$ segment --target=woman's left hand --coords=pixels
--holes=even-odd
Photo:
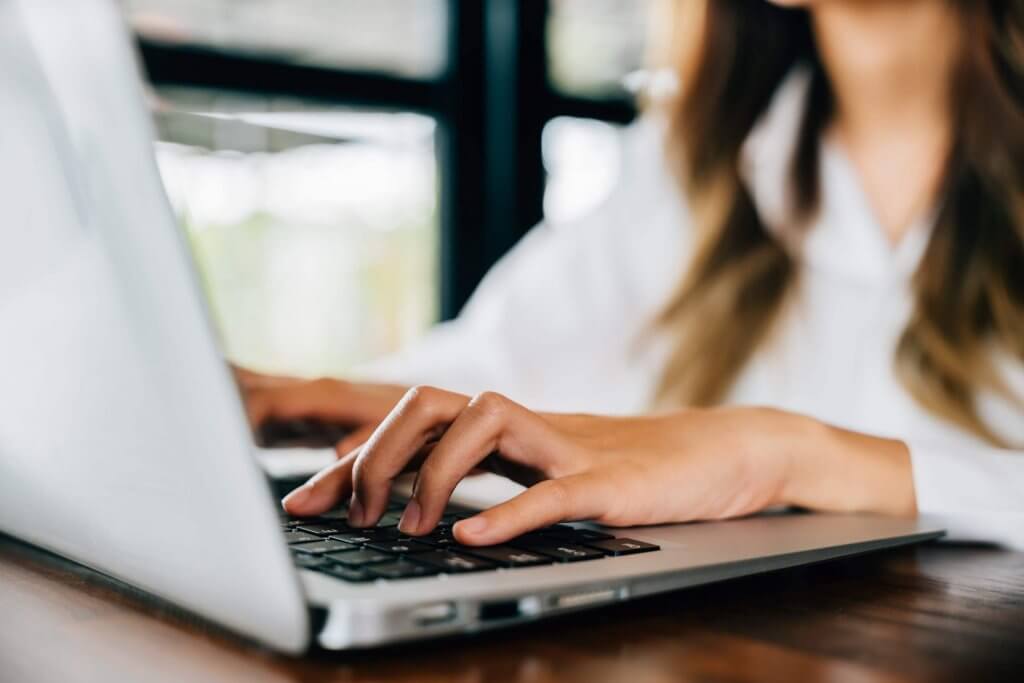
[[[798,505],[816,509],[912,515],[915,510],[909,455],[903,443],[842,431],[792,413],[760,408],[729,408],[689,410],[647,417],[608,417],[534,413],[498,394],[486,393],[473,398],[429,387],[418,387],[409,391],[365,444],[312,478],[283,501],[287,512],[299,516],[319,515],[350,495],[349,523],[356,527],[374,525],[386,509],[393,478],[406,471],[418,470],[417,480],[398,528],[410,535],[427,534],[436,526],[457,483],[477,467],[493,471],[530,486],[518,496],[455,525],[455,534],[462,543],[492,545],[555,522],[588,519],[613,527],[727,518],[750,514],[777,505]]]

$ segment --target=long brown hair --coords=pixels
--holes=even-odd
[[[703,10],[704,29],[695,62],[688,64],[680,96],[671,104],[669,146],[699,227],[698,247],[687,275],[660,321],[680,337],[666,368],[658,394],[660,403],[710,405],[721,401],[757,348],[766,342],[800,276],[792,252],[764,227],[739,173],[740,148],[786,75],[799,63],[811,70],[810,90],[791,169],[792,202],[798,218],[809,218],[818,207],[818,143],[833,114],[832,92],[816,50],[807,10],[783,9],[762,0],[709,0]],[[894,354],[895,371],[907,390],[924,408],[994,444],[1003,442],[980,417],[974,399],[983,388],[1021,404],[1001,380],[992,360],[995,349],[1024,360],[1024,2],[1019,0],[951,1],[960,13],[965,36],[953,87],[954,140],[941,188],[936,225],[913,281],[915,308]]]

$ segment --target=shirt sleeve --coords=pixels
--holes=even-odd
[[[918,511],[946,527],[948,539],[993,542],[1024,551],[1024,452],[991,448],[959,448],[924,442],[909,442]]]
[[[356,377],[406,384],[431,384],[471,395],[486,390],[499,391],[537,410],[601,411],[607,413],[634,412],[645,407],[662,364],[657,344],[644,345],[643,338],[681,275],[688,215],[663,164],[661,123],[642,120],[622,133],[620,175],[610,196],[585,218],[558,226],[543,221],[490,270],[457,319],[439,325],[408,349],[357,369]]]

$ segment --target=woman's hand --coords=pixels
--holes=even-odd
[[[744,515],[777,505],[799,505],[829,510],[870,510],[900,514],[913,514],[913,491],[906,448],[898,442],[843,432],[793,414],[758,408],[688,410],[659,416],[622,418],[534,413],[500,395],[488,393],[471,398],[429,387],[410,390],[361,449],[351,452],[284,499],[286,511],[297,516],[319,515],[350,495],[349,522],[354,526],[371,526],[385,512],[393,479],[405,470],[419,470],[414,490],[399,526],[402,531],[415,536],[429,533],[437,524],[456,484],[474,468],[482,467],[531,486],[518,497],[456,524],[455,534],[462,543],[483,545],[499,543],[533,529],[561,521],[588,519],[613,526],[719,519]]]
[[[335,447],[339,455],[344,455],[365,442],[405,393],[408,388],[390,385],[348,382],[334,379],[307,380],[262,374],[235,367],[233,371],[242,392],[249,420],[255,430],[269,423],[299,420],[310,420],[352,429]]]

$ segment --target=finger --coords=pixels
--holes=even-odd
[[[336,447],[339,458],[344,456],[359,447],[365,444],[378,426],[375,422],[359,428],[347,435],[339,441]]]
[[[569,451],[569,444],[541,418],[522,406],[498,394],[487,392],[472,399],[447,430],[433,451],[420,468],[414,491],[399,526],[403,532],[414,535],[428,533],[438,523],[457,484],[493,452],[500,450],[505,458],[531,465],[541,465],[552,458],[547,455]]]
[[[470,399],[462,395],[428,387],[417,387],[407,392],[362,448],[355,464],[353,474],[354,493],[349,518],[350,524],[357,527],[375,524],[386,508],[392,481],[432,438],[454,421]]]
[[[288,514],[301,517],[318,515],[331,509],[340,501],[351,495],[352,470],[359,452],[354,450],[319,472],[301,486],[291,492],[283,499],[282,504]]]
[[[257,372],[231,363],[230,367],[236,381],[242,388],[247,390],[285,385],[297,383],[301,383],[302,380],[292,377],[280,375],[271,375]]]
[[[245,407],[248,419],[252,427],[257,428],[267,421],[296,419],[310,417],[309,411],[313,409],[316,400],[312,394],[317,392],[305,384],[286,387],[263,387],[249,391],[245,397]]]
[[[347,383],[328,379],[254,389],[247,397],[246,410],[250,422],[255,428],[270,420],[312,419],[342,424],[360,424],[370,419],[368,412],[354,396]]]
[[[600,517],[610,492],[610,482],[590,473],[562,478],[546,480],[531,487],[514,498],[467,519],[457,522],[453,530],[458,541],[467,545],[491,545],[501,543],[535,529],[564,521],[573,521]]]

